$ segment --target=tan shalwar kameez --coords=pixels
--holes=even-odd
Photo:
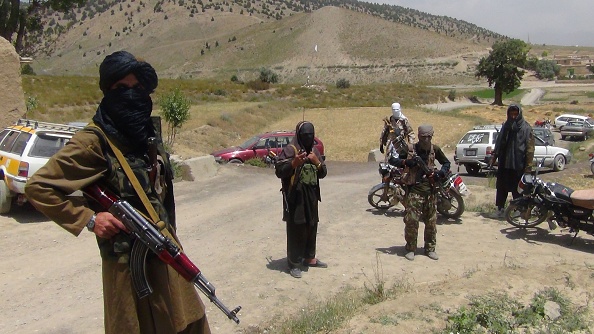
[[[157,257],[149,255],[146,263],[149,282],[154,291],[151,295],[139,300],[132,286],[128,263],[120,263],[116,260],[103,258],[102,262],[105,326],[105,332],[117,334],[126,333],[210,333],[205,315],[204,305],[200,299],[192,283],[188,282],[173,269],[160,261]],[[101,142],[97,134],[90,130],[81,130],[71,139],[64,148],[51,158],[48,163],[31,178],[26,188],[26,193],[31,203],[40,211],[72,234],[79,235],[94,212],[80,201],[71,200],[67,195],[101,180],[107,171],[107,161],[103,153]]]

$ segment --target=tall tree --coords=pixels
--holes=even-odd
[[[56,11],[65,12],[78,5],[85,3],[85,0],[0,0],[0,36],[13,43],[17,52],[20,53],[23,47],[23,41],[27,33],[41,30],[43,27],[41,21],[41,10],[50,8]]]
[[[495,97],[493,105],[503,105],[502,99],[503,93],[510,93],[519,87],[525,71],[520,68],[524,66],[527,60],[527,55],[530,48],[526,43],[518,39],[510,39],[508,40],[498,41],[493,44],[492,49],[488,56],[480,59],[476,71],[475,76],[480,78],[483,77],[487,78],[489,87],[494,87]]]

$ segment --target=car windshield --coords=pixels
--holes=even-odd
[[[259,136],[254,136],[238,146],[242,149],[246,149],[252,146],[259,141],[261,137]]]
[[[67,138],[56,136],[52,136],[44,135],[40,134],[36,140],[28,156],[48,158],[52,156],[65,145],[66,142],[68,142],[69,138]]]
[[[469,132],[460,140],[460,144],[475,144],[479,143],[484,144],[488,144],[489,142],[489,133],[487,132]]]
[[[575,121],[571,122],[568,122],[567,125],[568,126],[583,127],[584,126],[584,122],[582,121]]]

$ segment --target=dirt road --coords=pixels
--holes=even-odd
[[[214,333],[232,333],[258,326],[274,317],[294,313],[312,306],[319,300],[337,294],[347,286],[360,287],[374,282],[373,278],[378,271],[388,287],[405,280],[413,287],[397,301],[378,304],[347,324],[343,333],[387,333],[422,332],[429,327],[442,325],[446,316],[432,311],[437,322],[427,322],[425,316],[412,316],[395,324],[383,325],[373,320],[377,315],[404,312],[415,314],[424,310],[417,305],[430,302],[450,310],[464,303],[468,294],[500,289],[527,299],[542,286],[556,286],[582,306],[593,293],[594,239],[581,233],[569,247],[572,235],[559,231],[549,232],[546,228],[519,231],[499,220],[467,211],[459,222],[439,220],[437,250],[441,258],[435,262],[420,254],[412,263],[403,258],[404,248],[402,211],[380,212],[373,210],[367,202],[367,192],[379,179],[376,163],[328,162],[329,175],[321,182],[322,196],[317,256],[330,264],[328,269],[310,269],[302,279],[293,279],[286,270],[285,234],[281,216],[280,183],[271,169],[231,165],[221,167],[217,176],[203,181],[176,183],[179,234],[187,253],[216,287],[219,298],[230,308],[241,305],[240,326],[226,319],[216,307],[207,303],[208,315]],[[103,333],[101,281],[99,255],[94,239],[88,231],[75,238],[39,214],[26,207],[10,215],[0,217],[0,247],[4,253],[1,262],[0,288],[1,304],[0,333]],[[467,208],[475,208],[494,201],[494,189],[470,186],[473,193],[467,200]]]

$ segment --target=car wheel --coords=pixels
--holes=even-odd
[[[466,170],[469,175],[474,175],[472,176],[478,175],[480,170],[480,166],[476,165],[472,165],[469,164],[465,165],[465,167]]]
[[[5,182],[6,181],[0,181],[0,214],[5,214],[9,212],[11,208],[12,198],[10,195],[10,191],[7,186]]]
[[[230,163],[240,164],[243,163],[240,159],[230,159],[229,162]]]
[[[554,159],[553,170],[556,171],[561,171],[564,169],[566,162],[566,160],[564,156],[562,155],[557,155]]]

